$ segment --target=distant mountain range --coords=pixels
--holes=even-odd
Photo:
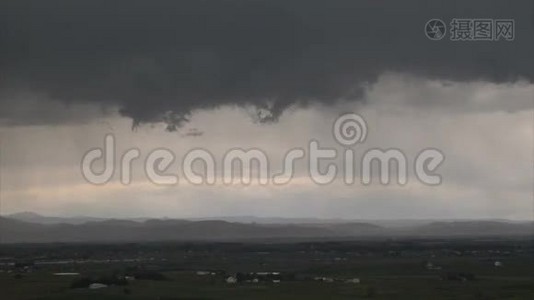
[[[534,222],[484,221],[431,221],[395,222],[388,225],[379,225],[368,222],[357,222],[340,220],[298,219],[294,222],[288,222],[292,219],[278,219],[279,223],[270,222],[278,218],[269,219],[269,222],[256,222],[254,217],[248,217],[248,222],[232,222],[228,220],[212,220],[146,219],[140,218],[123,220],[85,217],[67,218],[42,216],[34,213],[19,213],[0,218],[0,242],[5,243],[83,242],[131,242],[154,241],[197,241],[269,239],[346,239],[384,237],[474,237],[490,236],[501,237],[534,236]]]
[[[344,223],[349,221],[341,219],[298,218],[267,217],[245,216],[226,216],[223,217],[188,218],[187,220],[194,221],[214,221],[214,220],[231,222],[244,223],[273,224],[292,224],[315,223]],[[5,216],[6,217],[22,221],[43,224],[57,224],[61,223],[70,224],[81,224],[90,222],[107,220],[109,218],[103,218],[83,216],[69,217],[57,217],[43,216],[33,212],[21,212]],[[151,219],[149,218],[124,218],[127,220],[141,222]]]
[[[22,212],[8,215],[6,217],[22,221],[41,224],[57,224],[61,223],[70,224],[81,224],[89,222],[106,220],[105,218],[87,217],[83,216],[75,217],[55,217],[43,216],[33,212]]]

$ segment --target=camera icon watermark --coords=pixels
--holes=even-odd
[[[425,34],[429,39],[434,40],[440,40],[444,38],[446,34],[446,24],[440,19],[430,19],[425,25]]]

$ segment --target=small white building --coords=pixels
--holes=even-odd
[[[431,262],[427,262],[425,266],[427,268],[425,269],[432,270],[440,270],[442,269],[441,266],[437,266],[435,265]]]
[[[99,289],[109,287],[105,284],[99,283],[94,283],[90,284],[88,288],[91,289]]]
[[[237,278],[232,276],[231,276],[227,278],[226,277],[226,282],[230,284],[234,284],[237,283]]]
[[[329,282],[334,282],[334,279],[329,277],[314,277],[315,282],[316,281]]]
[[[329,277],[323,277],[323,282],[326,282],[330,283],[334,282],[334,279]]]
[[[198,271],[197,270],[196,275],[201,276],[211,275],[211,272],[209,271]]]
[[[495,261],[494,264],[495,267],[502,267],[503,266],[502,262],[498,261]]]

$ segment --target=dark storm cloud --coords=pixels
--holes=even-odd
[[[351,100],[360,98],[363,86],[374,81],[384,71],[396,71],[451,80],[485,80],[495,82],[510,82],[523,78],[531,82],[534,77],[533,54],[533,1],[451,1],[255,0],[120,1],[84,0],[45,1],[3,0],[0,5],[0,100],[4,105],[24,92],[42,95],[42,101],[53,99],[68,103],[118,107],[121,113],[138,123],[166,121],[172,129],[184,122],[192,111],[224,105],[252,106],[258,108],[258,118],[262,121],[275,120],[289,106],[320,102],[328,104],[342,99]],[[423,33],[424,24],[431,18],[440,18],[448,22],[453,17],[511,18],[516,20],[516,37],[514,42],[473,42],[429,41]],[[66,113],[60,109],[41,109],[42,115],[32,114],[32,123],[47,122]],[[26,123],[25,114],[12,114],[6,109],[0,118],[20,118],[11,123]]]

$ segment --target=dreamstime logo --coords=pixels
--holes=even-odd
[[[347,113],[337,118],[333,124],[332,132],[335,140],[343,149],[341,156],[336,148],[320,147],[318,140],[310,140],[307,149],[294,148],[287,151],[282,162],[282,172],[271,173],[269,156],[263,150],[256,148],[249,149],[235,148],[228,150],[220,160],[216,161],[215,157],[209,150],[197,148],[192,149],[185,154],[181,162],[182,177],[189,183],[197,185],[213,185],[219,182],[226,185],[239,183],[247,186],[252,182],[253,173],[260,185],[282,185],[290,183],[295,175],[295,163],[299,160],[305,160],[309,177],[314,183],[322,185],[329,184],[340,178],[348,185],[354,184],[358,177],[363,185],[371,184],[374,176],[379,179],[380,184],[388,185],[393,177],[400,186],[408,183],[408,159],[402,151],[396,148],[383,149],[373,148],[366,150],[358,161],[353,147],[366,141],[368,130],[367,124],[362,116],[354,113]],[[104,140],[104,147],[91,149],[82,157],[81,168],[82,175],[90,183],[100,185],[108,183],[116,172],[116,141],[114,135],[108,134]],[[170,167],[176,160],[176,156],[170,149],[158,148],[148,153],[144,162],[144,173],[151,182],[158,185],[177,185],[180,181],[177,173],[169,172]],[[418,181],[427,185],[439,185],[442,179],[437,170],[446,157],[437,149],[427,148],[421,150],[413,160],[413,172]],[[132,180],[132,162],[141,157],[141,151],[135,147],[121,154],[119,163],[121,184],[128,185]],[[95,172],[93,164],[100,160],[104,164],[101,171]],[[331,160],[341,159],[342,163],[341,168]],[[327,165],[320,169],[320,162],[327,161]],[[200,164],[202,171],[195,169],[194,164]],[[360,166],[359,176],[356,176],[356,165]]]

